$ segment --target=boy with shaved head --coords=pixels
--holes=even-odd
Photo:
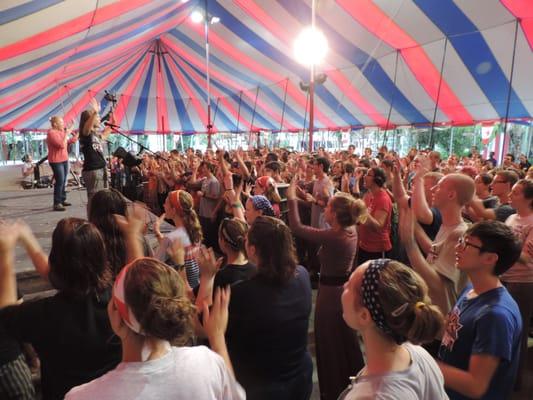
[[[414,237],[415,221],[413,212],[408,208],[401,209],[400,230],[400,235],[411,265],[425,280],[429,288],[429,293],[434,303],[440,307],[443,313],[448,313],[455,303],[458,295],[466,285],[466,276],[455,267],[455,246],[459,238],[462,237],[467,228],[467,224],[462,219],[461,213],[462,207],[471,201],[475,190],[474,181],[468,176],[455,173],[444,176],[431,190],[433,206],[439,210],[442,216],[442,224],[434,240],[430,241],[427,237],[423,238],[417,235],[419,242],[425,241],[428,243],[419,243],[421,247],[428,249],[428,254],[425,259]],[[417,201],[416,196],[411,201]],[[414,184],[422,184],[421,181]],[[413,208],[418,205],[413,204]]]

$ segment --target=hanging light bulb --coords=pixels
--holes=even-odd
[[[315,65],[321,63],[324,59],[328,51],[328,43],[326,37],[320,30],[314,29],[311,27],[307,27],[299,34],[294,43],[294,56],[297,61],[305,65]]]
[[[203,13],[198,10],[194,10],[191,14],[190,17],[193,23],[199,23],[203,21],[204,17]]]

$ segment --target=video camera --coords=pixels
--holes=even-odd
[[[106,90],[105,89],[105,93],[104,98],[105,100],[110,102],[114,104],[112,105],[116,105],[117,101],[117,99],[116,94],[111,93]]]

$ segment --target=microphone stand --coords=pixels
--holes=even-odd
[[[144,151],[146,151],[155,157],[169,163],[170,160],[154,152],[139,142],[133,139],[128,135],[127,135],[123,132],[117,126],[109,124],[110,125],[105,125],[110,127],[112,132],[120,135],[124,137],[131,142],[137,145],[140,149],[138,153],[138,155],[142,153]]]

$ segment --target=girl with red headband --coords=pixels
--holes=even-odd
[[[187,280],[192,289],[199,285],[199,268],[195,257],[198,247],[202,241],[203,237],[202,230],[198,217],[194,209],[194,204],[192,196],[187,192],[183,190],[177,190],[169,193],[163,207],[165,211],[158,219],[154,227],[155,234],[159,241],[159,247],[154,257],[164,262],[169,259],[168,252],[173,242],[179,240],[185,251],[185,256],[184,265],[175,267],[184,267],[187,275]],[[172,219],[176,229],[165,236],[160,233],[160,223],[166,218]]]

